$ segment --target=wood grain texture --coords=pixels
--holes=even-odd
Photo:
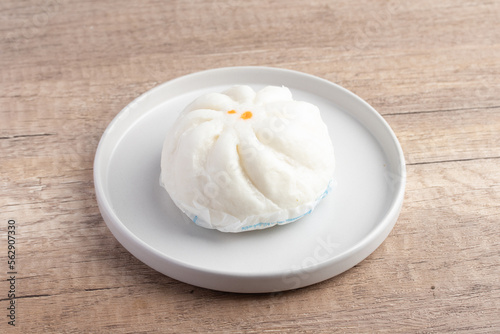
[[[302,333],[360,332],[417,333],[439,332],[500,333],[500,28],[500,1],[286,1],[142,1],[5,0],[0,3],[0,254],[0,333],[189,333],[193,332],[262,333],[279,332]],[[94,195],[92,167],[96,146],[107,124],[131,100],[160,83],[185,74],[218,66],[260,65],[287,68],[314,74],[342,85],[372,104],[388,121],[401,142],[407,163],[408,179],[405,201],[399,221],[385,242],[368,258],[340,276],[306,288],[275,294],[243,295],[199,289],[159,274],[133,257],[114,239],[101,218]],[[16,219],[18,236],[17,327],[7,326],[6,236],[8,219]]]

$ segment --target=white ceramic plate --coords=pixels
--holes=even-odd
[[[105,222],[118,241],[137,258],[163,274],[193,285],[223,291],[256,293],[280,291],[302,287],[328,279],[354,266],[374,251],[385,239],[395,224],[402,205],[406,175],[403,153],[395,135],[380,115],[363,100],[340,86],[311,75],[283,69],[260,67],[235,67],[210,70],[189,75],[167,82],[143,94],[119,113],[104,132],[96,153],[94,168],[94,179],[98,203]],[[165,135],[182,109],[196,97],[209,92],[218,92],[237,84],[246,84],[258,89],[268,85],[283,85],[289,87],[295,99],[314,103],[320,108],[323,119],[329,128],[336,156],[335,188],[317,207],[313,213],[294,223],[262,230],[234,234],[205,229],[194,224],[178,210],[159,183],[161,150]]]

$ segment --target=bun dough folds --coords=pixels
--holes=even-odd
[[[293,100],[290,90],[285,87],[268,86],[257,92],[247,86],[234,86],[221,93],[209,93],[193,101],[180,115],[164,142],[161,161],[161,183],[179,208],[198,225],[226,232],[238,232],[265,228],[294,221],[311,212],[321,199],[328,193],[333,176],[335,163],[333,146],[326,126],[323,122],[318,108],[310,103]]]

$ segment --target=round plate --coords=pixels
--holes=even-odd
[[[105,131],[97,149],[94,166],[94,178],[97,200],[105,222],[118,241],[136,257],[159,272],[181,281],[205,288],[226,291],[251,293],[279,291],[303,287],[332,277],[352,267],[364,259],[380,245],[394,226],[402,205],[406,175],[404,157],[399,142],[386,122],[371,106],[349,91],[324,79],[291,70],[262,67],[233,67],[205,71],[185,76],[165,83],[143,94],[120,112]],[[257,89],[270,85],[287,86],[292,92],[294,99],[306,101],[317,105],[328,128],[335,149],[336,165],[334,190],[316,207],[314,212],[296,222],[263,230],[238,233],[224,233],[199,227],[187,218],[173,203],[167,193],[159,184],[161,150],[165,136],[176,118],[186,105],[199,96],[211,92],[218,92],[237,84],[245,84]]]

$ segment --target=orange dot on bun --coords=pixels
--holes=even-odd
[[[252,112],[248,111],[247,111],[243,113],[240,117],[243,119],[249,119],[253,116]]]

